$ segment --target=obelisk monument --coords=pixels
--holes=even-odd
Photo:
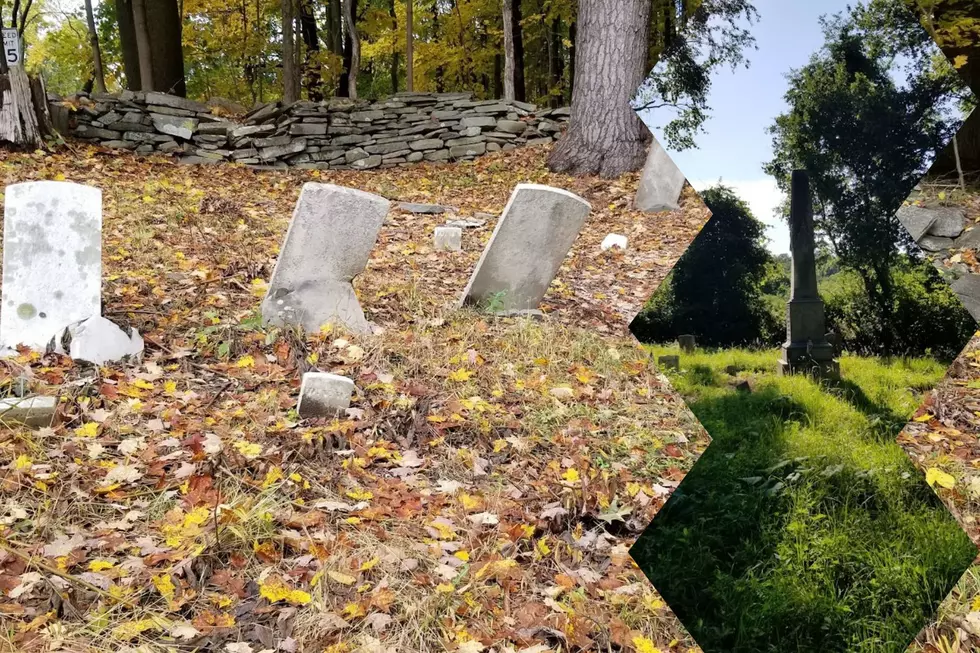
[[[814,229],[809,180],[806,171],[797,170],[792,173],[790,224],[790,242],[792,261],[791,298],[787,305],[787,340],[782,349],[780,368],[782,374],[804,373],[823,378],[839,378],[839,364],[834,355],[834,348],[826,338],[824,305],[818,293],[816,269]]]

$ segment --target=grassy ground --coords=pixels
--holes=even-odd
[[[692,643],[626,552],[707,443],[703,431],[625,328],[707,217],[702,203],[688,195],[683,210],[652,216],[629,210],[637,176],[614,182],[553,176],[542,166],[547,151],[530,148],[465,164],[375,172],[257,173],[229,166],[193,167],[91,151],[0,156],[0,183],[57,178],[98,185],[105,195],[103,312],[113,320],[138,326],[148,345],[142,366],[77,367],[67,358],[28,356],[1,365],[0,387],[25,374],[32,392],[63,397],[52,429],[0,431],[0,650],[141,651],[402,651],[686,650]],[[261,329],[255,315],[302,182],[319,180],[361,188],[395,200],[439,202],[457,207],[459,215],[501,211],[516,183],[527,181],[567,188],[593,203],[593,214],[547,296],[543,323],[500,320],[452,308],[494,226],[466,231],[463,254],[433,252],[430,241],[437,218],[390,212],[366,272],[355,283],[364,308],[384,333],[362,338],[336,332],[302,335]],[[354,378],[358,389],[346,420],[313,423],[298,421],[295,410],[300,375],[313,368]],[[627,253],[599,253],[599,244],[610,231],[631,237]]]
[[[669,603],[707,650],[764,651],[903,651],[976,554],[976,550],[893,439],[921,402],[921,395],[940,380],[944,367],[929,360],[875,360],[845,356],[841,363],[843,383],[825,388],[805,377],[779,377],[772,374],[779,352],[734,352],[682,354],[683,371],[671,380],[713,438],[713,443],[633,550]],[[734,384],[746,379],[752,392],[737,391]],[[656,354],[680,352],[657,349]]]

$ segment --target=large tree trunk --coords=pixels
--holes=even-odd
[[[177,0],[145,0],[147,24],[150,28],[149,35],[153,73],[153,90],[186,97],[186,84],[184,76],[184,68],[182,44],[182,19]]]
[[[397,38],[393,38],[393,43],[391,55],[390,75],[392,92],[394,94],[398,93],[399,81],[400,53],[397,48]],[[391,19],[392,31],[393,35],[397,35],[398,27],[396,5],[396,0],[389,0],[389,15]]]
[[[357,81],[360,65],[360,54],[361,48],[355,20],[356,12],[356,0],[343,0],[344,21],[347,32],[347,46],[349,50],[349,63],[347,67],[347,97],[357,100]]]
[[[139,53],[133,11],[132,0],[116,0],[116,11],[126,84],[127,89],[131,91],[137,91],[142,89]]]
[[[560,19],[555,18],[551,27],[549,43],[549,67],[550,85],[549,92],[551,99],[552,108],[557,108],[561,106],[564,95],[553,93],[557,88],[561,94],[564,75],[564,59],[562,51],[562,44],[561,23]]]
[[[141,85],[141,91],[155,91],[153,71],[152,49],[147,21],[146,6],[146,0],[132,0],[133,17],[138,54]]]
[[[414,0],[406,0],[406,90],[409,92],[414,92],[414,15],[413,6]]]
[[[512,25],[514,60],[514,94],[517,101],[525,102],[527,98],[525,76],[525,64],[523,30],[521,23],[523,19],[522,12],[521,0],[512,0]]]
[[[504,85],[504,99],[510,101],[516,100],[515,89],[515,73],[514,30],[513,7],[514,0],[503,0],[503,7],[502,16],[503,22],[504,56],[505,60],[503,77]]]
[[[329,28],[328,35],[329,48],[332,53],[342,57],[344,50],[343,33],[343,22],[340,4],[342,0],[328,0],[328,9],[327,11]]]
[[[302,35],[305,46],[305,53],[303,66],[304,70],[303,80],[307,91],[307,98],[313,101],[321,101],[323,97],[321,85],[322,81],[318,54],[320,49],[319,36],[319,30],[310,0],[301,0],[300,7],[300,22]]]
[[[582,175],[598,174],[605,178],[615,178],[642,167],[646,157],[646,150],[652,136],[631,105],[631,100],[646,74],[651,3],[647,0],[579,0],[576,58],[576,78],[569,127],[549,157],[548,165],[552,171]]]
[[[98,93],[106,93],[104,69],[102,59],[100,46],[96,28],[91,0],[85,0],[84,4],[85,6],[87,25],[89,34],[90,45],[92,49],[94,72],[93,70],[95,88]]]
[[[282,0],[282,54],[283,102],[290,103],[297,101],[299,97],[299,90],[297,82],[298,76],[295,67],[296,58],[295,51],[296,46],[294,33],[295,15],[295,0]]]
[[[47,112],[47,105],[44,87],[40,79],[31,80],[22,66],[8,67],[7,72],[0,72],[0,143],[11,144],[31,151],[43,147],[43,137],[51,131],[50,122]]]

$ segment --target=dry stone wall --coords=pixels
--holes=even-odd
[[[259,167],[292,167],[326,169],[370,169],[409,165],[421,161],[469,160],[496,151],[551,142],[558,137],[570,113],[567,108],[540,110],[533,104],[495,100],[473,100],[471,93],[402,93],[376,102],[336,98],[321,102],[301,101],[286,105],[275,103],[261,105],[240,117],[222,117],[208,105],[163,93],[126,91],[118,95],[81,93],[66,102],[52,97],[53,104],[72,106],[66,129],[70,135],[112,148],[132,150],[140,154],[169,153],[188,163],[234,162]]]

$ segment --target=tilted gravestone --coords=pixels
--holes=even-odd
[[[644,212],[657,212],[678,210],[679,206],[679,201],[685,182],[685,175],[674,163],[661,145],[653,138],[646,162],[642,172],[639,186],[635,200],[635,208]]]
[[[490,239],[462,296],[459,305],[481,305],[500,313],[529,313],[536,310],[590,213],[591,207],[585,200],[567,191],[537,184],[520,184],[515,189]]]
[[[679,347],[686,353],[693,353],[696,348],[696,335],[687,334],[685,335],[678,335],[678,341]]]
[[[42,350],[54,335],[72,324],[101,314],[101,253],[102,195],[100,189],[68,182],[39,181],[11,185],[6,187],[3,248],[2,308],[0,312],[0,344],[11,349],[21,344]]]
[[[365,269],[389,208],[389,201],[379,196],[353,189],[326,184],[307,183],[303,187],[282,247],[262,308],[263,322],[277,326],[295,325],[314,332],[327,323],[336,323],[356,332],[369,332],[370,328],[352,286],[353,279]]]

